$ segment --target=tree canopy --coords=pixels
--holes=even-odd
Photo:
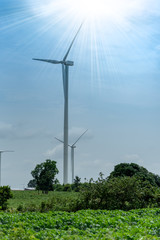
[[[55,179],[56,174],[59,172],[56,166],[56,161],[55,161],[48,159],[46,161],[40,164],[37,164],[34,170],[30,172],[33,178],[34,183],[35,181],[36,188],[37,190],[41,190],[45,193],[46,193],[53,190],[53,185],[56,181],[57,183],[57,179]]]
[[[145,168],[134,163],[120,163],[114,167],[114,171],[111,172],[109,176],[109,180],[110,179],[114,177],[122,177],[126,176],[131,177],[135,176],[140,178],[143,181],[148,181],[152,186],[156,186],[160,187],[160,178],[159,176],[154,174],[150,172]]]

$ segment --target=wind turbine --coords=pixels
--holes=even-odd
[[[33,58],[33,60],[41,61],[54,64],[62,64],[62,75],[63,81],[64,99],[64,137],[63,135],[64,140],[64,144],[63,161],[63,183],[66,184],[68,183],[68,89],[69,71],[69,66],[73,66],[75,62],[71,61],[67,61],[67,58],[73,44],[83,24],[84,23],[82,23],[79,28],[72,41],[63,59],[64,60],[59,61],[55,60],[43,59]]]
[[[0,187],[1,185],[1,154],[4,152],[15,152],[11,150],[0,150]]]
[[[74,181],[74,149],[77,147],[75,145],[80,139],[88,130],[88,129],[84,131],[72,145],[70,145],[68,144],[69,147],[71,147],[71,164],[72,178],[72,184]],[[63,141],[57,138],[56,137],[57,140],[63,143],[65,143]]]

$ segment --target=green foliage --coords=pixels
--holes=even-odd
[[[54,190],[57,191],[62,191],[67,192],[65,191],[72,192],[70,191],[79,192],[82,186],[86,186],[88,184],[87,182],[83,183],[81,183],[81,178],[80,178],[77,176],[76,176],[73,183],[71,184],[67,184],[63,185],[65,184],[62,185],[58,183],[59,184],[54,184]]]
[[[1,186],[0,189],[0,207],[2,210],[6,210],[7,208],[7,204],[8,206],[7,200],[10,198],[12,198],[12,195],[11,190],[9,186]]]
[[[81,197],[76,205],[76,209],[106,209],[111,210],[118,209],[125,210],[142,208],[156,206],[160,206],[159,195],[160,197],[160,190],[152,185],[147,181],[141,181],[141,179],[135,176],[131,177],[126,176],[122,177],[113,177],[108,179],[104,179],[102,173],[100,173],[100,176],[97,181],[90,180],[88,187],[82,188],[81,192]]]
[[[56,191],[60,191],[59,192],[63,191],[63,185],[59,184],[54,184],[53,188],[55,192]]]
[[[37,180],[33,179],[31,180],[30,180],[27,186],[30,188],[36,188],[36,181]]]
[[[151,185],[160,187],[160,178],[159,176],[154,174],[150,172],[145,168],[134,163],[120,163],[114,167],[114,171],[110,174],[109,178],[116,177],[121,177],[128,176],[130,177],[135,176],[139,177],[142,181],[146,181],[150,182]]]
[[[81,184],[82,186],[81,182],[81,178],[80,178],[77,176],[75,176],[74,183],[72,185],[72,189],[77,192],[81,191],[80,190]]]
[[[57,178],[55,181],[55,177],[58,172],[59,172],[56,166],[56,162],[49,159],[46,160],[46,161],[40,164],[37,164],[35,168],[31,173],[32,177],[33,177],[33,181],[35,181],[36,188],[37,190],[41,190],[45,193],[48,193],[48,191],[52,191],[53,189],[53,185],[56,180],[57,183]]]
[[[112,211],[100,210],[82,210],[74,213],[60,212],[36,213],[0,213],[0,240],[13,239],[36,240],[41,239],[52,240],[52,239],[85,240],[91,239],[92,240],[100,239],[117,240],[122,240],[126,239],[131,240],[155,240],[160,239],[160,209],[143,209],[139,210],[134,210],[126,212],[116,210]]]
[[[65,191],[70,192],[72,191],[72,185],[70,184],[66,184],[64,185],[63,186],[63,191],[67,192]]]

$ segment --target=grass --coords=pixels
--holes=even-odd
[[[12,190],[13,198],[9,199],[8,202],[8,209],[13,211],[17,210],[24,211],[39,211],[43,208],[45,209],[48,205],[49,210],[67,210],[67,203],[68,203],[70,199],[71,201],[76,199],[78,197],[78,193],[72,192],[50,192],[47,194],[43,194],[42,192],[34,191],[18,191],[14,190],[13,192]]]

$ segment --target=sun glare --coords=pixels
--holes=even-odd
[[[38,16],[50,16],[55,18],[56,16],[62,19],[70,17],[70,19],[78,19],[82,21],[84,18],[88,20],[104,21],[106,19],[116,22],[123,22],[129,17],[137,15],[141,15],[142,12],[145,12],[146,6],[149,7],[151,4],[151,0],[95,0],[35,0],[33,5],[33,0],[29,0],[31,3],[32,8]]]
[[[93,18],[102,16],[105,12],[106,4],[105,0],[84,0],[78,1],[70,0],[70,5],[74,12],[75,11],[80,17],[85,18]]]
[[[86,18],[92,20],[101,20],[105,18],[112,20],[116,20],[124,18],[129,15],[131,14],[132,16],[133,10],[135,13],[138,7],[139,9],[139,7],[143,1],[144,0],[138,0],[140,1],[134,0],[135,1],[127,0],[120,0],[122,1],[116,0],[79,0],[77,1],[73,0],[69,0],[69,7],[78,17],[82,18]]]
[[[142,12],[145,12],[146,6],[150,5],[151,0],[145,1],[147,0],[35,0],[33,5],[33,1],[29,0],[33,9],[37,16],[47,17],[48,16],[52,17],[52,23],[54,18],[65,19],[72,19],[75,21],[76,19],[80,22],[86,19],[90,21],[102,22],[105,21],[105,23],[111,21],[120,25],[127,21],[127,19],[133,16],[137,15],[141,15]]]

